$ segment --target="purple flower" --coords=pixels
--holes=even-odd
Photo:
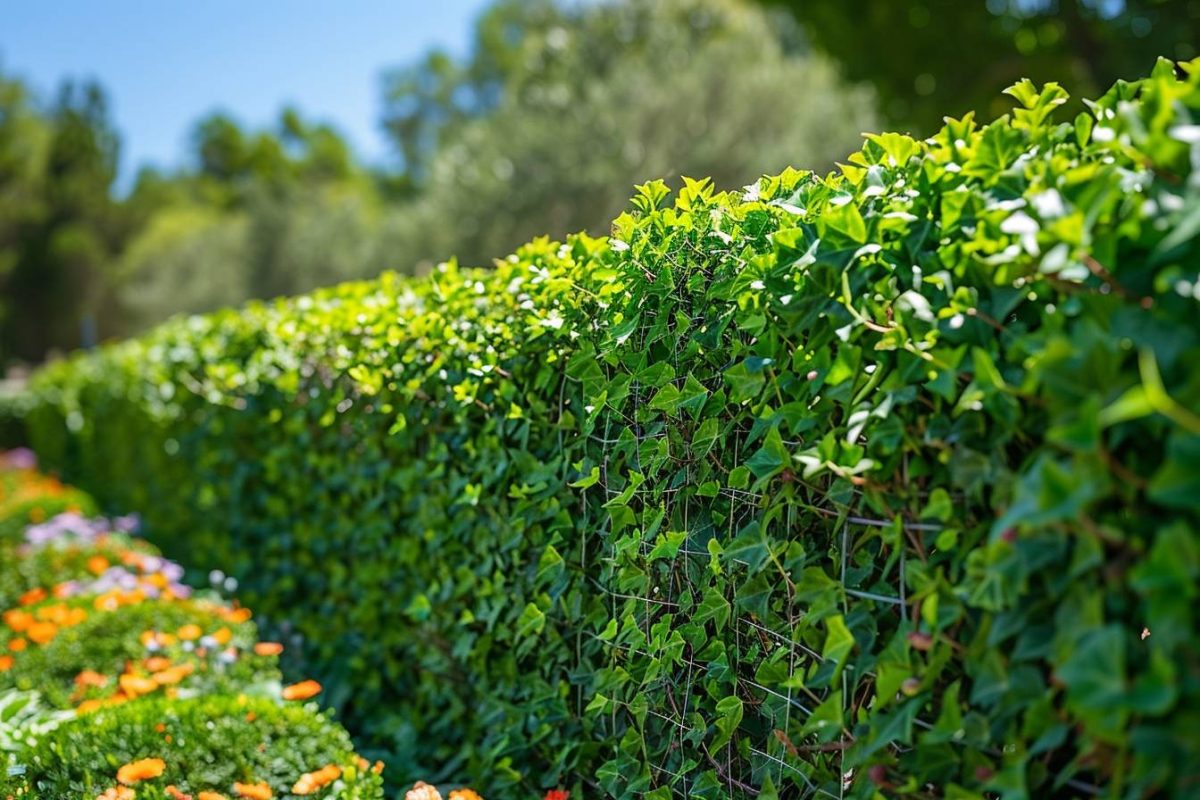
[[[112,526],[115,531],[125,533],[134,533],[140,526],[140,518],[136,513],[117,517],[112,520]]]
[[[78,581],[70,580],[59,585],[55,592],[64,597],[72,597],[81,593],[81,586]]]
[[[37,458],[33,451],[27,448],[20,447],[8,451],[3,454],[3,461],[14,469],[31,470],[37,467]]]
[[[102,521],[90,520],[75,512],[63,512],[40,524],[28,526],[25,532],[25,538],[28,543],[35,545],[42,545],[52,543],[62,539],[75,539],[92,540],[108,526]]]
[[[128,591],[140,588],[151,597],[161,596],[160,588],[144,580],[145,576],[160,575],[164,578],[171,593],[180,598],[190,598],[193,589],[182,583],[184,569],[181,565],[160,556],[145,554],[141,558],[136,571],[117,565],[111,566],[102,574],[90,581],[72,581],[65,585],[69,596],[88,593],[100,594],[118,588]],[[26,545],[31,548],[92,541],[110,532],[129,533],[137,529],[139,522],[137,515],[129,515],[112,519],[98,518],[89,519],[75,512],[64,512],[40,524],[27,526],[25,532]]]

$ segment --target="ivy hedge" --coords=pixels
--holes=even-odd
[[[147,529],[169,555],[229,569],[268,623],[297,631],[342,717],[388,758],[391,778],[463,776],[494,797],[562,783],[590,797],[915,797],[1192,796],[1200,786],[1200,654],[1195,607],[1200,553],[1200,63],[1160,63],[1146,80],[1119,83],[1072,120],[1053,116],[1067,95],[1057,86],[1014,85],[1015,111],[985,126],[963,117],[923,142],[895,132],[871,136],[835,175],[788,171],[732,193],[689,179],[673,199],[661,181],[644,184],[607,239],[536,240],[487,270],[446,264],[419,281],[392,276],[171,323],[144,337],[50,366],[34,378],[28,432],[41,457],[113,509],[144,509]]]

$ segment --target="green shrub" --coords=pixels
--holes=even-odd
[[[487,271],[444,266],[420,282],[388,275],[290,300],[173,322],[145,337],[49,368],[35,378],[28,426],[39,455],[114,508],[145,510],[148,530],[167,553],[236,574],[246,600],[275,623],[296,625],[331,699],[376,748],[390,750],[395,778],[466,776],[487,794],[570,782],[589,795],[716,798],[732,796],[1065,797],[1105,790],[1115,797],[1185,796],[1197,786],[1200,652],[1193,609],[1200,568],[1200,274],[1200,74],[1200,64],[1161,63],[1146,81],[1119,84],[1073,121],[1054,121],[1062,90],[1015,85],[1016,111],[985,127],[965,117],[923,142],[896,133],[874,136],[833,176],[789,171],[730,194],[690,180],[671,204],[661,182],[643,185],[608,240],[535,241]]]
[[[28,395],[4,386],[4,382],[0,379],[0,449],[6,449],[28,445],[23,419],[28,399]]]
[[[6,770],[15,765],[18,754],[35,745],[39,738],[73,716],[73,712],[52,708],[43,703],[38,693],[9,689],[0,691],[0,769]]]
[[[161,776],[136,783],[138,800],[169,800],[168,785],[193,796],[203,791],[217,792],[226,797],[235,797],[234,784],[269,783],[275,798],[293,798],[291,791],[303,775],[335,764],[340,770],[340,778],[306,797],[323,799],[366,800],[383,797],[380,777],[358,759],[345,732],[310,707],[292,704],[281,706],[267,699],[218,696],[172,701],[146,699],[103,710],[62,725],[44,736],[24,759],[24,772],[7,781],[0,775],[0,789],[24,798],[95,797],[117,785],[119,767],[145,759],[160,759],[165,767]]]

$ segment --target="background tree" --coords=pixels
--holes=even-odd
[[[1200,3],[1195,0],[914,0],[910,2],[847,2],[843,0],[767,0],[770,5],[790,8],[815,47],[837,61],[850,79],[870,82],[878,92],[882,109],[890,121],[924,136],[933,132],[947,115],[957,117],[973,109],[984,120],[1009,110],[1000,91],[1025,76],[1039,83],[1058,81],[1076,97],[1099,95],[1118,79],[1134,79],[1147,73],[1159,56],[1180,60],[1195,57],[1200,43]]]
[[[35,111],[29,92],[22,82],[0,75],[0,286],[4,290],[0,295],[0,361],[11,355],[13,344],[13,314],[19,314],[14,291],[13,275],[21,260],[23,244],[40,217],[43,170],[50,139],[50,126]]]
[[[119,294],[133,328],[148,325],[174,313],[203,311],[255,297],[271,297],[378,272],[380,197],[373,176],[356,164],[345,140],[331,126],[309,122],[295,109],[286,108],[270,130],[247,131],[226,114],[214,113],[198,121],[192,136],[191,168],[169,177],[153,171],[142,172],[127,203],[134,208],[155,208],[120,256]]]
[[[40,358],[47,350],[71,347],[105,333],[103,311],[112,302],[105,273],[110,258],[126,230],[121,209],[109,193],[116,173],[118,139],[110,121],[106,96],[97,84],[64,83],[48,112],[39,115],[21,84],[8,79],[1,90],[5,110],[0,116],[0,196],[5,206],[0,237],[0,268],[3,272],[3,293],[10,301],[0,329],[5,356],[26,359]]]
[[[437,50],[386,75],[383,123],[394,143],[399,170],[375,174],[358,165],[338,133],[287,108],[267,130],[251,131],[219,112],[200,119],[193,133],[189,168],[174,175],[144,172],[128,202],[134,208],[156,208],[120,257],[120,293],[130,326],[141,327],[178,311],[200,311],[246,299],[303,291],[325,283],[372,275],[387,267],[411,272],[452,255],[483,265],[536,235],[587,229],[600,234],[625,203],[634,185],[652,177],[711,176],[728,188],[789,164],[825,169],[856,146],[860,132],[877,126],[870,91],[842,83],[830,61],[809,54],[789,16],[732,0],[629,0],[577,5],[541,0],[501,0],[480,17],[469,56],[459,60]]]
[[[646,0],[572,5],[502,0],[479,20],[472,57],[460,63],[436,52],[419,65],[392,73],[387,83],[386,123],[418,189],[415,199],[389,219],[386,250],[410,261],[442,258],[452,254],[469,263],[486,263],[534,236],[585,229],[600,234],[625,203],[634,184],[655,177],[710,176],[725,189],[788,165],[824,170],[855,147],[860,133],[877,125],[870,91],[844,83],[831,63],[799,46],[795,26],[787,19],[744,4],[722,0]]]

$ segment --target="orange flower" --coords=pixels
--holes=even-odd
[[[435,787],[420,781],[418,781],[405,795],[405,800],[442,800],[441,795]]]
[[[308,795],[331,783],[341,776],[342,771],[340,767],[334,764],[330,764],[318,770],[303,774],[292,789],[292,793],[299,795]]]
[[[96,800],[134,800],[136,793],[128,787],[121,786],[119,787],[113,787],[107,790],[103,793],[97,796]]]
[[[160,686],[156,681],[146,678],[134,675],[121,675],[119,678],[119,684],[122,691],[131,698],[136,697],[154,692]]]
[[[451,792],[449,796],[449,800],[483,800],[479,794],[470,788],[461,788]]]
[[[320,684],[313,680],[307,680],[285,687],[282,692],[282,697],[286,700],[305,700],[313,697],[323,689]]]
[[[181,627],[177,632],[179,639],[185,641],[192,641],[200,638],[203,634],[202,628],[195,624],[189,623]]]
[[[103,556],[98,554],[90,557],[87,561],[87,569],[95,575],[100,575],[109,569],[111,563]]]
[[[254,784],[245,784],[234,782],[233,787],[234,793],[240,797],[250,800],[270,800],[273,796],[272,790],[266,782],[261,782]]]
[[[194,671],[194,664],[190,663],[185,663],[158,672],[153,676],[153,680],[160,685],[173,685],[179,683]]]
[[[128,785],[144,780],[155,778],[161,776],[166,768],[163,760],[156,758],[146,758],[126,764],[119,768],[117,775],[117,780],[122,783]]]
[[[79,717],[97,710],[105,705],[102,701],[95,699],[89,699],[79,704],[76,708],[76,713]]]
[[[192,796],[183,792],[173,785],[168,785],[164,791],[174,800],[192,800]]]
[[[10,641],[8,645],[9,650],[13,652],[24,652],[27,648],[27,641],[23,638],[18,637]]]
[[[55,624],[48,622],[35,622],[26,632],[28,637],[36,643],[40,645],[44,645],[53,639],[57,634],[58,628]]]
[[[6,654],[4,655],[0,655],[0,672],[6,672],[12,668],[14,661],[12,656]]]
[[[252,616],[251,611],[247,608],[229,609],[224,615],[227,620],[234,623],[242,623],[250,620]]]
[[[233,635],[231,630],[227,627],[222,627],[212,634],[213,639],[220,645],[227,645],[232,639]]]
[[[77,675],[74,681],[76,685],[82,687],[86,686],[97,687],[104,687],[108,682],[108,678],[102,674],[90,669],[86,669]]]
[[[254,651],[257,655],[264,656],[276,656],[283,652],[284,648],[282,644],[274,642],[259,642],[254,645]]]
[[[42,588],[38,587],[29,590],[20,596],[19,600],[20,606],[27,606],[35,604],[43,600],[47,597],[47,592]]]
[[[114,589],[110,591],[97,595],[93,602],[94,608],[99,611],[113,611],[120,607],[120,593]]]
[[[144,660],[143,663],[146,669],[152,672],[157,672],[168,668],[172,666],[170,659],[159,656],[154,656]]]
[[[6,625],[13,631],[18,633],[22,632],[32,624],[34,620],[33,616],[27,612],[19,609],[11,609],[4,613],[3,618]]]
[[[228,800],[225,796],[217,792],[205,791],[200,791],[197,795],[197,800]]]

